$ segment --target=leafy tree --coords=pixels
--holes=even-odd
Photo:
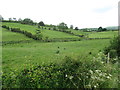
[[[12,21],[12,18],[9,18],[9,21]]]
[[[0,14],[0,21],[3,21],[4,19]]]
[[[73,29],[73,25],[70,25],[70,29]]]
[[[78,27],[75,27],[75,30],[79,30]]]
[[[59,24],[58,27],[59,29],[64,31],[64,30],[68,29],[67,24],[66,24],[63,22]]]
[[[101,27],[99,27],[98,30],[100,32],[104,29]]]
[[[54,25],[53,30],[56,30],[56,27]]]
[[[14,21],[17,21],[16,18],[13,18]]]
[[[33,25],[34,23],[31,19],[27,18],[26,18],[20,23],[25,24]]]
[[[41,20],[38,24],[38,26],[45,26],[44,22],[42,21]]]
[[[99,32],[103,31],[107,31],[107,29],[105,28],[99,27],[98,30]]]
[[[1,17],[2,21],[4,20],[3,16],[2,19]]]
[[[22,22],[22,19],[20,18],[19,17],[18,22]]]
[[[103,28],[102,31],[107,31],[107,29],[105,28]]]

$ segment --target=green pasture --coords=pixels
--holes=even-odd
[[[104,32],[93,32],[87,36],[89,36],[89,38],[113,38],[118,35],[118,31],[106,31]]]
[[[35,42],[35,41],[31,43],[24,43],[12,44],[4,46],[3,45],[2,51],[3,49],[3,61],[2,59],[3,66],[3,70],[9,70],[9,68],[22,68],[19,66],[22,66],[24,64],[32,64],[37,63],[39,64],[44,63],[48,63],[52,62],[57,63],[61,62],[65,56],[69,56],[75,58],[79,57],[78,56],[83,60],[86,58],[88,58],[88,60],[94,56],[96,56],[99,51],[99,50],[103,50],[103,48],[109,44],[109,40],[83,40],[85,41],[69,42],[53,42],[47,43]],[[59,51],[59,53],[55,53],[58,51]],[[91,52],[93,54],[88,54]]]
[[[78,40],[79,37],[65,33],[57,31],[50,30],[42,29],[38,29],[41,31],[43,38],[48,37],[49,39],[56,38],[77,38]],[[20,28],[22,30],[27,31],[33,34],[36,34],[36,30],[38,30],[37,26],[33,25],[34,26],[28,25],[26,25],[18,23],[9,23],[3,22],[3,25],[10,26],[8,27],[15,28]]]
[[[69,29],[69,31],[70,31],[77,35],[84,35],[92,33],[93,32],[85,32],[78,30]]]
[[[69,29],[70,31],[77,35],[85,35],[89,38],[113,38],[118,35],[118,31],[110,31],[98,32],[94,32],[96,31],[92,32],[84,32],[79,30],[75,30]]]
[[[28,25],[18,23],[14,23],[4,22],[1,24],[4,25],[11,27],[9,28],[20,28],[22,30],[30,32],[33,34],[35,34],[35,30],[38,28],[36,26]]]
[[[50,30],[42,30],[42,35],[45,37],[49,37],[50,39],[55,38],[79,38],[79,37],[72,35],[62,32]]]
[[[20,41],[31,40],[33,39],[29,38],[22,34],[9,31],[3,28],[2,29],[2,39],[3,43],[5,41]]]

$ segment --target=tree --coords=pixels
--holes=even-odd
[[[98,30],[100,32],[104,29],[101,27],[99,27]]]
[[[25,24],[33,25],[34,23],[31,19],[27,18],[26,18],[20,23]]]
[[[78,27],[75,27],[75,30],[79,30]]]
[[[0,14],[0,21],[3,21],[4,19]]]
[[[22,22],[22,19],[20,18],[19,17],[18,22]]]
[[[17,21],[16,18],[13,18],[14,21]]]
[[[2,18],[1,18],[3,22],[4,20],[3,16]]]
[[[70,25],[70,29],[73,29],[73,25]]]
[[[56,30],[56,27],[54,25],[53,30]]]
[[[12,18],[9,18],[9,21],[12,21]]]
[[[107,31],[107,29],[105,28],[103,28],[102,31]]]
[[[59,29],[64,31],[64,30],[68,29],[67,24],[66,24],[63,22],[59,24],[58,27]]]
[[[44,22],[42,21],[41,20],[38,24],[38,26],[45,26]]]

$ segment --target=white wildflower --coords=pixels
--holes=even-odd
[[[102,65],[104,62],[101,61]]]
[[[96,88],[96,85],[93,87]]]
[[[111,77],[107,76],[108,79]]]
[[[100,70],[94,70],[98,73],[102,71]]]
[[[67,74],[64,76],[67,77]]]
[[[93,71],[91,70],[88,71],[92,74],[93,74]]]
[[[70,76],[69,79],[72,79],[73,77],[74,76]]]
[[[113,75],[109,74],[110,77]]]

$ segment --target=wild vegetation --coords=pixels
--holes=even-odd
[[[102,30],[100,31],[92,31],[86,32],[78,29],[76,26],[74,31],[73,26],[72,24],[70,28],[63,22],[57,25],[59,26],[51,25],[46,25],[42,20],[38,23],[33,22],[31,19],[25,18],[27,19],[21,20],[23,19],[19,19],[19,21],[9,19],[9,21],[3,20],[2,29],[2,51],[3,49],[2,56],[3,60],[2,61],[3,74],[2,75],[2,81],[3,88],[94,88],[118,88],[119,81],[118,78],[118,74],[120,71],[118,67],[119,58],[120,54],[120,40],[117,36],[118,31],[116,31],[106,30],[102,31],[105,28],[99,27],[98,30]]]

